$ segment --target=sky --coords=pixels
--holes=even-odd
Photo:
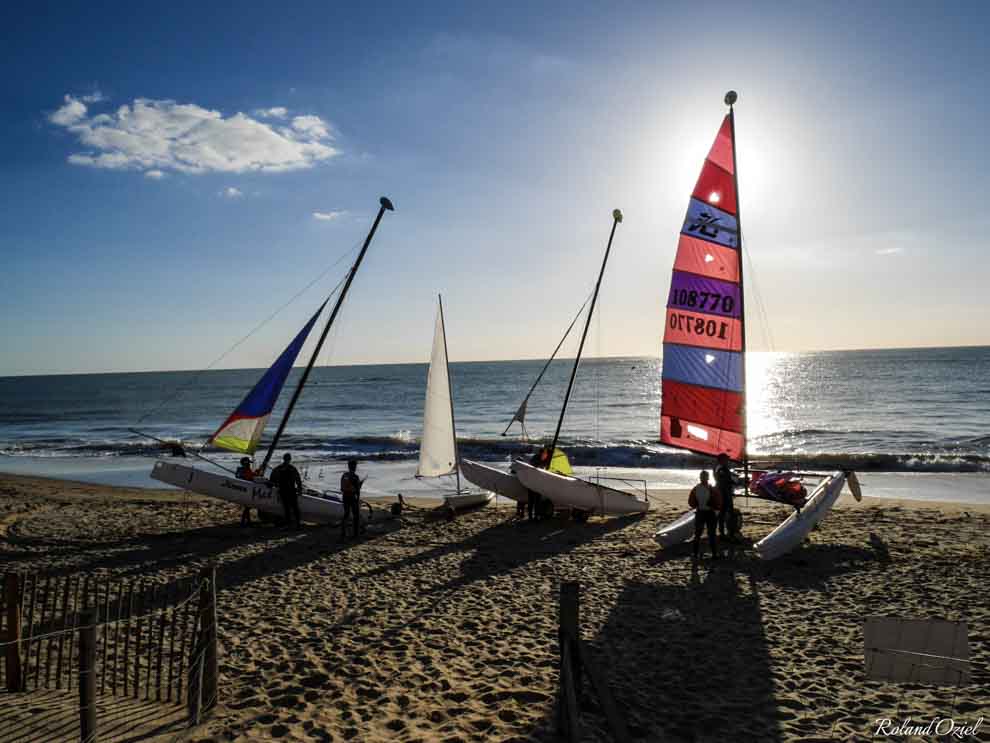
[[[343,275],[386,194],[397,208],[385,216],[322,356],[321,363],[425,362],[429,358],[437,293],[443,293],[450,358],[454,361],[546,357],[595,283],[615,207],[623,209],[587,354],[657,356],[674,252],[689,194],[725,111],[724,92],[735,89],[741,224],[747,252],[748,339],[751,350],[800,350],[990,344],[990,225],[984,213],[969,214],[990,192],[985,143],[990,65],[985,36],[990,6],[980,3],[571,3],[479,3],[239,3],[3,4],[0,88],[0,258],[0,375],[267,366]]]

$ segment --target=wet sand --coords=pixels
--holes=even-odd
[[[0,565],[4,570],[89,571],[173,581],[217,560],[219,580],[221,704],[211,719],[192,733],[191,740],[538,741],[553,740],[553,705],[557,679],[557,598],[561,580],[581,581],[581,630],[637,740],[726,740],[863,739],[871,736],[878,718],[951,716],[961,723],[990,716],[990,601],[990,507],[840,498],[840,504],[800,550],[775,563],[761,563],[743,546],[726,560],[692,562],[688,546],[660,551],[651,535],[681,513],[686,493],[662,491],[646,517],[515,523],[513,508],[487,508],[447,522],[415,509],[405,519],[374,522],[361,540],[342,542],[336,529],[312,526],[297,533],[266,524],[241,529],[237,507],[197,496],[4,475],[0,477]],[[973,673],[972,684],[959,689],[865,681],[861,623],[874,615],[968,620]],[[784,507],[737,499],[747,516],[743,533],[756,541],[788,514]],[[584,741],[610,740],[595,698],[585,695]]]

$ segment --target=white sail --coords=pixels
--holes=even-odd
[[[419,464],[417,472],[418,476],[429,477],[453,474],[457,471],[457,461],[449,378],[442,310],[438,310],[430,366],[428,374]]]

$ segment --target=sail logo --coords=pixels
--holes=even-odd
[[[696,236],[728,247],[734,248],[738,246],[738,222],[734,216],[700,200],[692,197],[690,201],[682,231],[685,234]]]

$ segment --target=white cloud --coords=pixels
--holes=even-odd
[[[243,196],[243,192],[239,189],[235,187],[227,187],[220,192],[219,195],[225,198],[231,199],[235,199],[239,198]]]
[[[316,139],[330,138],[330,132],[326,123],[320,117],[312,115],[295,116],[292,121],[292,128],[297,132]]]
[[[313,212],[312,215],[315,219],[322,221],[333,221],[345,216],[349,213],[344,210],[333,210],[328,212]]]
[[[280,106],[278,107],[273,107],[265,109],[257,109],[254,113],[261,118],[272,118],[283,119],[287,117],[288,113],[288,109]]]
[[[53,113],[49,115],[49,120],[53,123],[60,126],[69,127],[75,124],[79,121],[84,118],[88,110],[86,105],[81,101],[69,95],[65,95],[63,105]]]
[[[93,115],[82,100],[67,95],[62,107],[48,117],[50,121],[75,135],[85,150],[69,155],[69,163],[109,169],[128,169],[205,173],[279,172],[309,168],[336,155],[330,125],[318,116],[295,116],[291,127],[276,128],[241,112],[225,117],[220,112],[192,104],[182,104],[169,100],[136,99],[113,112]]]
[[[903,252],[903,248],[898,247],[889,248],[879,249],[875,251],[876,255],[884,256],[891,255],[899,254]]]
[[[144,174],[146,178],[158,180],[163,178],[166,175],[160,170],[155,169],[151,170],[147,170]]]
[[[105,96],[99,91],[95,91],[93,94],[81,96],[81,100],[86,103],[94,103],[101,102],[105,100]]]

